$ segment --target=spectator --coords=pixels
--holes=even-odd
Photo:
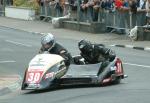
[[[145,8],[146,0],[137,0],[137,26],[142,26],[146,24],[146,9]]]
[[[87,7],[88,0],[82,0],[81,6],[81,10],[84,11],[88,8]]]
[[[120,9],[121,6],[123,6],[123,4],[122,0],[115,0],[115,5],[116,9]]]
[[[62,0],[63,13],[63,16],[67,15],[69,12],[69,1],[67,0]]]
[[[82,0],[81,3],[80,7],[81,13],[81,14],[80,18],[81,16],[80,20],[83,21],[87,20],[87,5],[86,5],[88,2],[88,0]]]
[[[129,5],[130,11],[134,14],[138,13],[137,12],[137,1],[135,0],[129,0]]]
[[[72,16],[73,20],[77,20],[77,9],[78,3],[77,5],[78,1],[76,0],[69,0],[70,10],[71,14],[71,18]]]
[[[148,26],[150,23],[150,0],[147,0],[146,3],[146,8],[145,6],[146,9],[146,13],[147,11],[146,16],[146,22]]]
[[[100,6],[99,11],[100,11],[99,14],[99,18],[98,18],[100,22],[105,22],[105,16],[106,18],[105,11],[105,2],[107,1],[103,0],[100,0],[99,3]]]
[[[128,0],[122,0],[122,4],[123,3],[121,7],[120,8],[120,13],[119,11],[120,15],[120,22],[119,27],[121,28],[119,32],[122,34],[125,34],[125,28],[128,28],[130,24],[129,23],[129,4]]]
[[[101,8],[104,9],[105,9],[106,0],[101,0]]]
[[[135,0],[129,0],[129,6],[130,12],[130,16],[132,16],[131,19],[133,19],[129,22],[131,22],[130,29],[135,27],[136,25],[137,19],[136,21],[137,9],[137,1]]]
[[[109,11],[110,12],[112,12],[113,8],[113,1],[111,0],[106,0],[105,5],[105,9]]]
[[[113,26],[114,21],[113,23],[114,17],[114,4],[113,0],[106,0],[105,5],[106,21],[106,25],[110,27],[107,27],[106,30],[108,32],[110,32],[114,29],[112,28]],[[113,19],[110,19],[111,18]]]
[[[45,16],[46,14],[46,10],[45,12],[46,4],[45,6],[46,2],[45,0],[39,0],[38,3],[39,1],[40,9],[40,14],[41,16]]]
[[[117,20],[120,20],[120,12],[119,14],[121,6],[123,6],[123,2],[120,0],[115,0],[114,3],[115,3],[116,15],[116,23],[115,23],[117,27],[119,25],[119,21]]]
[[[63,5],[63,1],[57,0],[55,0],[55,7],[54,7],[56,11],[56,15],[57,17],[61,17],[62,15],[63,10],[63,6],[61,5]]]
[[[92,22],[93,20],[93,12],[94,0],[88,0],[87,4],[86,2],[87,12],[87,22]]]
[[[114,30],[118,33],[121,33],[120,29],[117,28],[120,28],[121,17],[121,13],[119,12],[121,12],[121,8],[123,5],[123,4],[122,0],[116,0],[114,1],[115,7],[115,11],[116,9],[115,14],[115,24],[117,25],[113,25],[118,29]]]
[[[98,16],[100,7],[100,3],[99,0],[94,0],[93,11],[93,21],[98,21]]]
[[[69,0],[69,4],[71,7],[72,12],[73,11],[77,11],[77,0]]]
[[[121,34],[125,34],[126,32],[125,33],[125,28],[128,28],[129,24],[129,5],[128,0],[116,0],[115,3],[116,9],[116,13],[118,22],[117,23],[117,33]]]
[[[56,7],[55,9],[56,1],[55,0],[51,0],[49,4],[51,12],[51,16],[55,17],[56,15]]]

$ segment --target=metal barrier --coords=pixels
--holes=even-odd
[[[106,26],[107,27],[113,28],[115,29],[122,30],[126,31],[124,30],[129,30],[136,26],[141,26],[146,25],[146,14],[144,13],[137,13],[135,14],[129,11],[130,12],[125,12],[123,13],[116,11],[112,13],[107,13],[105,12],[107,16],[105,20]],[[108,22],[111,21],[111,23]]]
[[[66,15],[68,11],[69,13],[70,7],[69,9],[69,4],[66,2],[65,6],[63,8],[59,6],[59,4],[55,2],[54,3],[52,2],[46,2],[44,1],[40,3],[40,15],[41,19],[45,21],[45,20],[49,20],[53,18],[54,17],[60,17],[65,15],[65,13]]]
[[[146,25],[146,13],[137,12],[136,14],[129,11],[124,12],[120,12],[116,10],[115,11],[111,11],[103,9],[100,9],[98,13],[98,17],[96,21],[94,20],[93,19],[94,14],[93,16],[93,14],[89,14],[89,12],[91,13],[95,13],[91,10],[88,9],[86,10],[83,12],[84,11],[80,11],[80,22],[90,22],[88,23],[95,22],[100,22],[105,23],[107,28],[112,28],[117,30],[121,30],[124,31],[132,29],[135,26],[141,26]]]
[[[44,20],[53,18],[51,16],[51,15],[49,3],[45,2],[41,2],[40,5],[40,17],[44,18]]]
[[[65,15],[64,11],[66,12],[70,12],[72,16],[73,19],[71,20],[75,20],[79,22],[89,22],[87,23],[96,22],[101,22],[106,24],[106,28],[110,28],[118,30],[120,30],[124,31],[132,29],[135,26],[142,26],[146,23],[144,23],[146,17],[146,13],[137,12],[136,14],[131,12],[132,11],[127,11],[121,12],[117,10],[108,10],[101,8],[99,8],[98,12],[95,12],[93,8],[94,7],[90,7],[84,10],[81,9],[80,4],[80,0],[78,0],[78,6],[77,10],[72,10],[71,8],[71,4],[65,4],[65,9],[60,9],[60,8],[55,1],[55,3],[49,2],[41,2],[40,8],[41,6],[40,13],[40,17],[44,18],[42,19],[44,20],[48,20],[54,17],[59,17]]]
[[[106,27],[108,27],[116,29],[131,29],[133,27],[132,20],[132,14],[128,12],[123,13],[117,12],[119,11],[115,11],[113,12],[104,12],[106,15],[105,19]]]

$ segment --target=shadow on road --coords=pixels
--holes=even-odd
[[[78,85],[64,86],[56,87],[43,90],[32,90],[23,94],[26,94],[24,95],[29,94],[36,94],[43,93],[56,91],[60,90],[69,89],[73,89],[86,88],[97,88],[95,87],[103,88],[112,86],[124,84],[125,83],[121,83],[119,84],[112,84],[100,85],[102,86],[98,85]]]

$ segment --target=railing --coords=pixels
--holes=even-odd
[[[85,10],[82,10],[80,6],[80,2],[77,6],[79,7],[72,9],[73,5],[67,2],[64,3],[63,6],[57,5],[60,3],[53,2],[49,2],[45,0],[41,0],[40,5],[40,16],[41,20],[45,20],[47,21],[53,18],[54,17],[60,17],[66,15],[67,13],[71,13],[71,16],[72,20],[80,22],[89,22],[87,23],[96,22],[104,23],[106,24],[106,28],[111,28],[119,30],[129,30],[135,26],[142,26],[145,24],[146,18],[146,12],[141,12],[133,13],[130,11],[121,12],[117,10],[108,10],[100,8],[96,11],[92,8],[94,7],[89,7]],[[12,5],[12,0],[0,0],[0,15],[4,15],[4,10],[6,5]]]
[[[55,2],[56,3],[48,2],[41,2],[40,5],[40,16],[42,20],[48,20],[54,17],[60,17],[68,13],[70,8],[69,9],[69,5],[70,4],[66,3],[63,8],[59,6],[59,4]]]
[[[88,8],[85,10],[83,12],[79,6],[79,13],[77,9],[76,10],[72,10],[72,6],[68,4],[64,4],[66,5],[64,6],[66,11],[65,12],[70,12],[72,16],[73,19],[71,20],[78,20],[80,22],[89,22],[87,23],[96,22],[101,22],[105,23],[107,28],[110,28],[122,30],[129,30],[135,26],[143,26],[145,24],[146,18],[146,13],[137,12],[136,14],[129,11],[121,12],[117,10],[113,10],[99,9],[99,10],[96,14],[95,11],[94,12],[93,8]],[[62,10],[57,7],[56,2],[55,4],[49,3],[43,2],[45,3],[41,3],[40,16],[44,18],[44,20],[49,18],[50,19],[54,17],[59,17],[64,15],[65,14],[63,8]]]

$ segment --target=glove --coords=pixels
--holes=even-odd
[[[110,50],[109,53],[109,61],[111,62],[115,59],[116,55],[114,51]]]
[[[84,58],[80,57],[82,56],[76,56],[78,57],[74,57],[74,63],[77,64],[81,65],[85,64],[85,62]]]
[[[109,58],[110,63],[111,62],[115,59],[116,55],[111,55]]]
[[[114,60],[116,56],[115,52],[110,49],[107,49],[105,52],[105,54],[108,58],[110,62]]]
[[[72,58],[70,54],[71,53],[66,52],[68,51],[63,50],[59,52],[61,53],[60,54],[65,60],[66,67],[67,66],[69,66],[72,60]]]
[[[69,66],[70,65],[70,61],[65,59],[64,61],[66,66]]]

